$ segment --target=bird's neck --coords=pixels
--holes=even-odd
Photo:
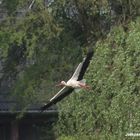
[[[67,84],[68,83],[64,82],[64,86],[67,86]]]

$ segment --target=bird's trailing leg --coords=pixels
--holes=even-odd
[[[79,85],[81,88],[88,89],[88,90],[92,88],[88,85],[81,83],[79,83]]]

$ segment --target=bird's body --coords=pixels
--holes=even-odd
[[[80,88],[82,84],[84,87],[85,83],[84,82],[75,80],[76,79],[69,79],[71,80],[66,81],[68,82],[62,81],[61,84],[67,87],[76,88]]]
[[[76,79],[72,79],[68,81],[67,80],[66,86],[68,86],[74,88],[80,88],[80,81],[74,80]]]
[[[79,64],[71,78],[66,82],[65,81],[61,81],[59,85],[57,86],[64,86],[57,94],[50,99],[48,103],[44,105],[41,109],[44,110],[48,108],[54,104],[55,104],[61,100],[65,97],[69,95],[74,89],[79,88],[89,89],[90,87],[87,85],[86,84],[83,79],[83,77],[89,64],[91,59],[93,55],[93,51],[89,51],[86,57],[87,58],[84,58],[82,62]]]

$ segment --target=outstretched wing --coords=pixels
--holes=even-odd
[[[74,88],[65,87],[63,88],[54,96],[50,99],[48,103],[44,105],[41,109],[43,111],[48,108],[54,104],[55,104],[60,101],[71,93],[74,89]]]
[[[78,81],[83,79],[83,77],[86,71],[91,59],[93,55],[93,51],[91,50],[90,49],[87,55],[80,64],[79,64],[71,78],[72,79],[78,80]]]
[[[88,66],[89,66],[90,61],[93,55],[93,50],[89,50],[88,54],[87,54],[86,58],[83,59],[82,66],[77,80],[80,81],[78,80],[82,80],[84,75],[86,71]]]
[[[72,79],[73,79],[77,80],[81,70],[83,63],[82,61],[77,67],[74,73],[71,78]]]

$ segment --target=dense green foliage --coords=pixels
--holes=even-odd
[[[71,75],[74,69],[87,51],[87,48],[91,47],[94,49],[95,53],[87,73],[85,76],[87,83],[93,88],[89,91],[81,91],[70,96],[59,104],[59,120],[55,128],[60,137],[57,139],[64,140],[75,140],[80,138],[84,140],[93,139],[124,139],[124,135],[129,132],[137,132],[140,124],[139,118],[140,114],[140,110],[139,106],[140,100],[139,93],[140,75],[139,71],[140,63],[140,43],[139,39],[140,33],[140,19],[138,19],[140,12],[140,1],[138,0],[80,0],[58,0],[50,1],[46,6],[43,0],[35,0],[30,10],[29,7],[33,0],[3,0],[0,6],[6,13],[6,17],[0,23],[0,96],[4,94],[16,98],[19,106],[27,108],[31,103],[44,102],[59,90],[55,88],[55,84],[59,81],[68,79]]]
[[[74,68],[72,68],[81,57],[81,52],[80,43],[77,38],[71,36],[76,31],[72,30],[67,33],[67,28],[65,29],[64,25],[59,26],[51,14],[47,9],[42,10],[40,5],[38,13],[34,12],[28,13],[24,18],[17,20],[13,18],[8,19],[2,23],[1,30],[1,42],[0,46],[1,50],[1,56],[4,62],[4,68],[3,66],[4,73],[1,79],[2,82],[11,79],[9,92],[15,95],[18,100],[25,105],[32,102],[37,102],[42,100],[46,101],[53,92],[55,93],[53,88],[58,79],[64,78],[70,75],[69,72]],[[75,57],[77,59],[75,62]],[[68,55],[71,53],[71,56]],[[79,58],[76,57],[79,55]]]
[[[59,135],[71,136],[69,139],[79,139],[80,136],[82,140],[87,139],[124,139],[126,134],[132,132],[139,133],[140,118],[139,120],[140,112],[140,86],[139,88],[140,80],[140,70],[139,72],[140,64],[140,42],[139,38],[140,34],[140,18],[135,22],[131,22],[127,33],[122,27],[114,27],[106,39],[101,41],[97,42],[95,50],[95,54],[90,65],[89,70],[85,77],[92,88],[92,91],[84,91],[79,93],[75,93],[61,103],[60,102],[60,107],[59,120],[58,125]],[[63,137],[60,139],[68,139]]]

